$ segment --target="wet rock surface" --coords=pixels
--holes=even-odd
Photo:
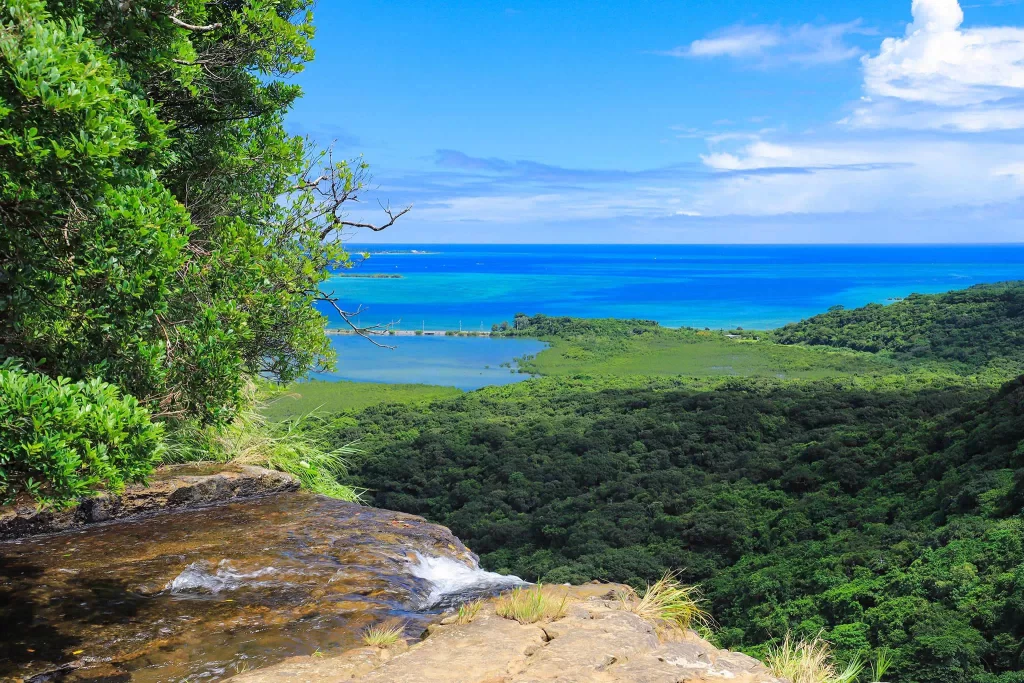
[[[586,586],[567,589],[572,601],[565,617],[552,622],[525,625],[497,616],[491,600],[470,624],[456,625],[450,618],[430,627],[429,636],[400,653],[363,647],[332,657],[291,659],[259,671],[248,672],[232,679],[233,683],[325,683],[329,681],[356,681],[363,683],[524,683],[547,681],[613,683],[672,683],[726,681],[733,683],[786,683],[772,676],[760,662],[740,653],[719,650],[692,632],[659,629],[623,608],[617,600],[610,599],[611,586]]]
[[[217,680],[300,655],[348,650],[359,645],[362,627],[394,617],[408,624],[409,633],[420,633],[454,595],[492,594],[515,580],[478,570],[475,557],[449,530],[414,516],[345,503],[299,491],[208,507],[88,526],[73,531],[0,543],[0,679],[139,681]],[[200,488],[186,494],[191,500],[209,500]]]
[[[129,485],[121,495],[106,494],[83,500],[71,508],[59,511],[38,510],[31,504],[0,507],[0,542],[34,535],[62,532],[112,520],[127,519],[160,511],[192,509],[230,501],[259,497],[298,489],[300,483],[291,475],[254,466],[213,464],[164,466],[156,471],[147,485]]]

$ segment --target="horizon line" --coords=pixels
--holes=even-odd
[[[723,243],[685,242],[419,242],[415,241],[362,243],[358,242],[347,242],[346,245],[375,246],[405,246],[412,245],[435,246],[443,245],[456,246],[628,246],[703,246],[726,247],[794,247],[803,246],[826,247],[926,247],[930,246],[957,247],[986,246],[1007,246],[1024,247],[1024,240],[1016,242],[762,242],[731,242]]]

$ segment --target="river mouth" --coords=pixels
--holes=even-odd
[[[479,570],[475,557],[448,530],[411,516],[349,504],[302,492],[196,510],[163,514],[61,534],[0,544],[0,677],[42,681],[76,680],[139,681],[219,680],[293,656],[338,651],[361,645],[361,629],[388,618],[404,621],[407,635],[414,638],[442,609],[479,595],[493,594],[520,581]]]

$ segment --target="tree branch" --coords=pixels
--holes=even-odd
[[[390,220],[386,223],[381,225],[348,221],[341,218],[335,218],[335,225],[344,227],[345,226],[360,228],[366,228],[375,231],[381,231],[391,226],[401,217],[407,213],[412,209],[411,205],[406,207],[397,213],[393,212],[390,206],[385,206],[381,203],[381,207]]]
[[[333,296],[324,296],[315,299],[319,301],[324,301],[330,304],[336,311],[342,319],[357,335],[366,339],[376,346],[387,349],[394,350],[394,346],[383,344],[373,339],[370,335],[375,331],[382,332],[387,331],[391,327],[393,323],[389,323],[385,325],[379,324],[368,327],[360,327],[353,323],[351,318],[360,314],[363,310],[361,306],[354,312],[344,311],[338,304],[336,300]]]
[[[189,24],[178,18],[176,14],[168,14],[166,15],[177,27],[194,32],[210,32],[222,28],[223,24],[219,22],[203,26]]]

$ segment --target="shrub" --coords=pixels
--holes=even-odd
[[[103,488],[117,492],[128,482],[141,481],[149,474],[162,451],[162,426],[151,421],[149,413],[131,396],[123,396],[116,387],[96,379],[74,383],[65,378],[54,379],[7,364],[0,367],[0,499],[9,503],[21,492],[27,492],[42,506],[60,507]]]

